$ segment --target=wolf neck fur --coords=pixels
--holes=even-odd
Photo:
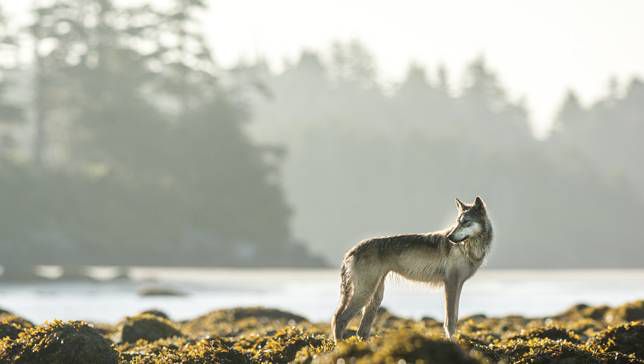
[[[465,257],[469,260],[472,265],[478,265],[483,261],[489,249],[493,234],[491,224],[488,220],[483,226],[483,231],[476,236],[457,244],[458,248]]]

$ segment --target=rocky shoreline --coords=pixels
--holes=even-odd
[[[554,363],[644,363],[644,300],[613,307],[577,305],[556,316],[539,318],[527,318],[519,316],[489,317],[478,315],[461,318],[455,342],[445,341],[442,331],[442,323],[432,318],[413,320],[399,317],[383,309],[379,312],[372,337],[364,342],[353,336],[336,345],[329,337],[329,323],[312,323],[302,316],[278,310],[258,307],[216,310],[191,320],[173,321],[163,312],[151,310],[126,318],[115,324],[93,323],[78,321],[52,321],[39,325],[0,309],[0,363],[9,363],[287,363]]]

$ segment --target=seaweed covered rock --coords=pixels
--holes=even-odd
[[[603,353],[610,352],[617,352],[627,354],[632,354],[639,359],[644,360],[644,322],[639,321],[637,322],[632,322],[609,328],[599,333],[588,341],[588,346],[592,349]]]
[[[361,341],[357,336],[352,336],[347,339],[337,343],[334,349],[318,357],[315,363],[327,364],[343,362],[347,363],[359,363],[360,359],[373,354],[372,346],[366,341]],[[309,356],[299,358],[301,363],[308,362]]]
[[[332,340],[325,335],[308,333],[299,328],[287,327],[277,331],[274,335],[268,337],[255,335],[242,337],[234,346],[240,350],[247,353],[253,362],[262,363],[283,363],[292,362],[295,358],[299,351],[305,348],[315,351],[322,350],[330,350],[333,346]]]
[[[269,329],[270,332],[284,326],[297,324],[308,321],[304,317],[284,311],[260,307],[246,307],[244,308],[223,309],[213,311],[189,321],[186,322],[181,326],[184,331],[193,335],[205,335],[234,336],[246,332],[255,332],[261,328]]]
[[[9,313],[5,313],[0,315],[0,339],[5,337],[9,337],[15,339],[18,335],[20,333],[26,329],[33,327],[33,324],[29,321],[23,318],[14,315]]]
[[[375,337],[366,342],[353,338],[339,343],[334,351],[319,358],[319,363],[336,363],[340,360],[347,363],[397,363],[401,362],[435,364],[443,363],[458,364],[471,364],[480,363],[477,359],[471,356],[455,343],[436,336],[427,336],[415,331],[401,330],[394,330],[380,337]]]
[[[578,304],[571,307],[567,310],[560,314],[554,317],[557,319],[568,321],[583,319],[603,320],[606,312],[610,310],[610,307],[605,305],[595,306],[590,306],[586,304]]]
[[[377,363],[398,362],[402,359],[409,363],[415,363],[422,360],[431,363],[447,363],[462,364],[477,363],[475,359],[466,354],[457,344],[442,338],[432,337],[431,338],[415,332],[399,331],[386,336],[387,337],[370,358],[370,362]]]
[[[555,341],[560,340],[567,341],[573,343],[580,343],[580,337],[574,331],[565,329],[565,328],[554,326],[546,326],[544,327],[540,327],[534,328],[530,330],[524,330],[519,334],[511,337],[510,339],[522,339],[526,340],[535,339],[550,339]]]
[[[576,333],[580,338],[583,342],[600,331],[606,328],[606,324],[604,322],[588,318],[582,318],[577,320],[563,321],[556,322],[561,325],[567,329],[572,331]]]
[[[578,305],[553,318],[527,318],[519,316],[491,317],[480,315],[469,316],[460,321],[455,342],[445,340],[441,322],[428,318],[416,320],[396,316],[383,309],[379,311],[371,338],[363,341],[355,337],[335,343],[330,336],[329,323],[312,323],[298,315],[278,310],[255,307],[218,310],[188,321],[178,323],[170,320],[161,312],[152,310],[127,318],[118,324],[91,327],[83,323],[56,323],[34,327],[27,321],[8,313],[0,314],[0,323],[4,322],[6,335],[0,342],[0,362],[57,363],[94,362],[112,362],[117,354],[119,363],[243,363],[403,363],[621,363],[644,364],[644,321],[621,322],[638,317],[641,301],[615,307]],[[116,337],[121,343],[112,347],[106,337]],[[606,320],[610,314],[619,324],[609,327]],[[354,332],[359,320],[354,320],[348,332]]]
[[[640,321],[644,320],[644,300],[640,300],[638,301],[632,302],[624,304],[608,310],[606,311],[604,319],[609,324],[616,324],[625,322],[636,321]]]
[[[509,316],[500,318],[475,317],[467,318],[459,322],[458,329],[458,333],[465,336],[479,340],[490,342],[505,337],[510,337],[518,335],[527,328],[535,325],[535,322],[531,321],[519,316]]]
[[[4,315],[13,315],[13,313],[9,311],[5,310],[1,308],[0,309],[0,317]]]
[[[64,322],[60,321],[54,321],[43,325],[29,328],[20,333],[16,339],[4,338],[0,343],[0,362],[7,363],[36,363],[69,364],[94,363],[98,364],[107,363],[117,363],[118,353],[112,348],[112,343],[87,323],[79,321]]]
[[[24,328],[14,323],[0,322],[0,339],[7,337],[14,339],[24,330]]]
[[[154,316],[169,320],[171,318],[166,313],[160,310],[154,309],[151,309],[140,312],[138,315],[144,315],[148,314]]]
[[[158,340],[154,342],[140,341],[133,344],[126,343],[118,346],[117,348],[120,353],[121,362],[142,364],[171,363],[198,364],[220,363],[223,364],[245,364],[250,362],[246,355],[233,348],[232,341],[220,338],[204,338],[199,340],[195,340],[175,337],[176,338]]]
[[[173,337],[180,337],[184,335],[172,321],[161,317],[149,314],[140,314],[135,316],[126,318],[123,322],[120,323],[115,337],[115,341],[133,343],[141,339],[151,341]]]
[[[564,340],[554,340],[545,338],[528,340],[519,338],[503,341],[494,346],[493,350],[497,352],[498,358],[505,362],[520,364],[535,363],[558,363],[581,364],[592,364],[607,363],[606,358],[595,354],[581,346],[569,342]]]

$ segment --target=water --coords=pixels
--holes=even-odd
[[[338,273],[334,270],[205,270],[183,269],[133,269],[133,281],[83,282],[49,282],[26,284],[0,283],[0,308],[4,308],[37,322],[55,319],[79,319],[101,322],[112,322],[146,309],[161,309],[177,320],[192,318],[217,308],[258,305],[279,308],[303,315],[314,321],[328,320],[337,305],[339,288]],[[577,303],[617,305],[629,301],[644,298],[644,270],[624,271],[487,271],[480,272],[466,283],[461,298],[461,316],[479,313],[490,315],[519,314],[529,316],[544,316],[557,313]],[[407,282],[400,279],[393,279],[387,282],[383,304],[396,314],[416,318],[427,316],[441,319],[442,315],[442,296],[440,290],[425,285]],[[183,297],[140,297],[138,290],[151,287],[173,288],[188,294]]]

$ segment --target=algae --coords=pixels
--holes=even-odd
[[[14,339],[6,337],[0,341],[0,362],[7,363],[40,363],[59,364],[94,363],[99,364],[118,363],[118,354],[112,346],[112,342],[103,336],[96,330],[85,322],[79,321],[64,322],[60,321],[53,322],[25,329]]]
[[[82,322],[56,322],[36,326],[24,319],[3,310],[0,315],[0,362],[45,363],[159,363],[239,363],[243,364],[266,363],[426,363],[621,363],[644,364],[644,340],[643,301],[635,301],[615,307],[578,305],[551,317],[528,318],[519,316],[492,317],[473,315],[460,320],[454,342],[445,339],[441,322],[427,316],[417,320],[399,317],[384,309],[379,310],[370,338],[366,341],[353,336],[336,344],[330,337],[330,325],[326,323],[313,323],[296,314],[270,308],[254,307],[216,310],[193,319],[180,322],[170,320],[165,313],[154,310],[145,311],[113,325],[97,323],[95,327]],[[354,332],[359,322],[354,319],[348,332]]]
[[[2,312],[4,313],[0,313],[0,338],[9,337],[13,339],[17,338],[20,333],[26,329],[34,326],[30,321],[12,314],[6,311]]]
[[[147,313],[137,315],[127,318],[118,325],[118,330],[115,336],[115,341],[132,343],[140,340],[153,341],[173,337],[181,337],[183,335],[179,328],[170,320],[159,316]]]

